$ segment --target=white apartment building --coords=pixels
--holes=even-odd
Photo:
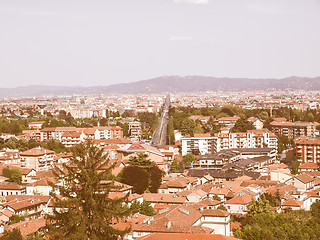
[[[255,130],[249,130],[245,133],[230,133],[225,130],[213,136],[210,134],[194,134],[194,136],[186,136],[181,138],[182,148],[182,154],[183,156],[189,153],[192,153],[198,155],[210,154],[218,152],[222,150],[233,148],[270,148],[277,149],[277,138],[275,134],[266,129],[257,129]]]

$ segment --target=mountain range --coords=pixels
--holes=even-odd
[[[192,92],[219,91],[259,91],[288,90],[292,91],[297,90],[304,90],[308,91],[312,90],[316,91],[320,91],[320,77],[311,78],[303,77],[291,77],[280,79],[258,79],[236,78],[222,78],[199,76],[164,76],[135,82],[115,84],[106,86],[99,86],[85,87],[77,86],[73,87],[59,86],[33,85],[13,88],[0,88],[0,97],[17,96],[37,96],[60,95],[85,94],[136,94],[159,93]]]

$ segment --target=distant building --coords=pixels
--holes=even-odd
[[[278,121],[274,121],[270,123],[272,132],[276,133],[274,134],[279,134],[284,135],[291,139],[302,136],[311,137],[315,137],[315,134],[316,126],[314,123],[310,122],[302,122],[298,121],[296,122]]]
[[[38,130],[42,128],[42,125],[46,122],[44,121],[39,121],[37,122],[32,122],[28,124],[29,128],[34,129],[38,129]]]
[[[134,122],[130,122],[129,125],[129,134],[132,141],[140,141],[141,139],[141,134],[142,132],[141,127],[141,123],[136,121]]]
[[[219,118],[216,120],[218,124],[220,124],[226,127],[227,128],[231,128],[229,129],[233,128],[236,122],[236,121],[240,119],[240,117],[236,116],[232,117],[223,117]]]
[[[252,123],[256,130],[257,129],[262,129],[263,127],[263,122],[259,119],[255,117],[250,117],[249,119],[248,117],[248,121]]]

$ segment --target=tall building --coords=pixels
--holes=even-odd
[[[295,144],[296,160],[300,162],[301,163],[316,163],[320,162],[320,138],[313,138],[302,137],[295,139]]]

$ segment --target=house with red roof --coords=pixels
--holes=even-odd
[[[303,202],[301,201],[290,199],[288,199],[284,201],[281,205],[281,209],[290,208],[293,210],[298,210],[302,209]]]
[[[168,167],[167,164],[164,159],[164,155],[158,148],[148,145],[141,143],[131,143],[133,144],[128,144],[118,149],[117,150],[118,156],[118,160],[122,161],[127,160],[129,160],[131,156],[136,156],[137,153],[143,153],[147,154],[149,159],[155,163],[160,169],[166,172],[168,171]]]
[[[226,236],[219,234],[197,234],[179,233],[154,233],[138,238],[138,240],[164,240],[162,239],[171,240],[218,240],[237,240],[237,238]]]
[[[244,194],[238,195],[224,202],[224,204],[230,213],[235,213],[246,214],[246,213],[248,209],[247,207],[250,202],[254,199],[253,197],[245,193]]]
[[[19,229],[19,230],[24,238],[33,233],[37,232],[38,230],[46,225],[46,220],[42,217],[43,218],[31,219],[13,224],[11,225],[6,225],[4,230],[12,231],[15,228]]]
[[[302,173],[304,174],[296,175],[285,182],[285,184],[289,185],[293,185],[293,186],[297,187],[298,190],[304,190],[302,191],[312,190],[314,187],[314,178],[308,174],[306,173]]]
[[[207,234],[215,234],[213,233],[221,234],[226,236],[230,236],[230,214],[226,211],[215,209],[208,209],[201,207],[195,204],[184,205],[172,207],[165,208],[159,211],[156,215],[151,218],[145,223],[138,226],[133,229],[133,240],[137,237],[146,235],[152,233],[159,233],[163,232],[170,233],[187,233],[200,234],[198,233]]]

